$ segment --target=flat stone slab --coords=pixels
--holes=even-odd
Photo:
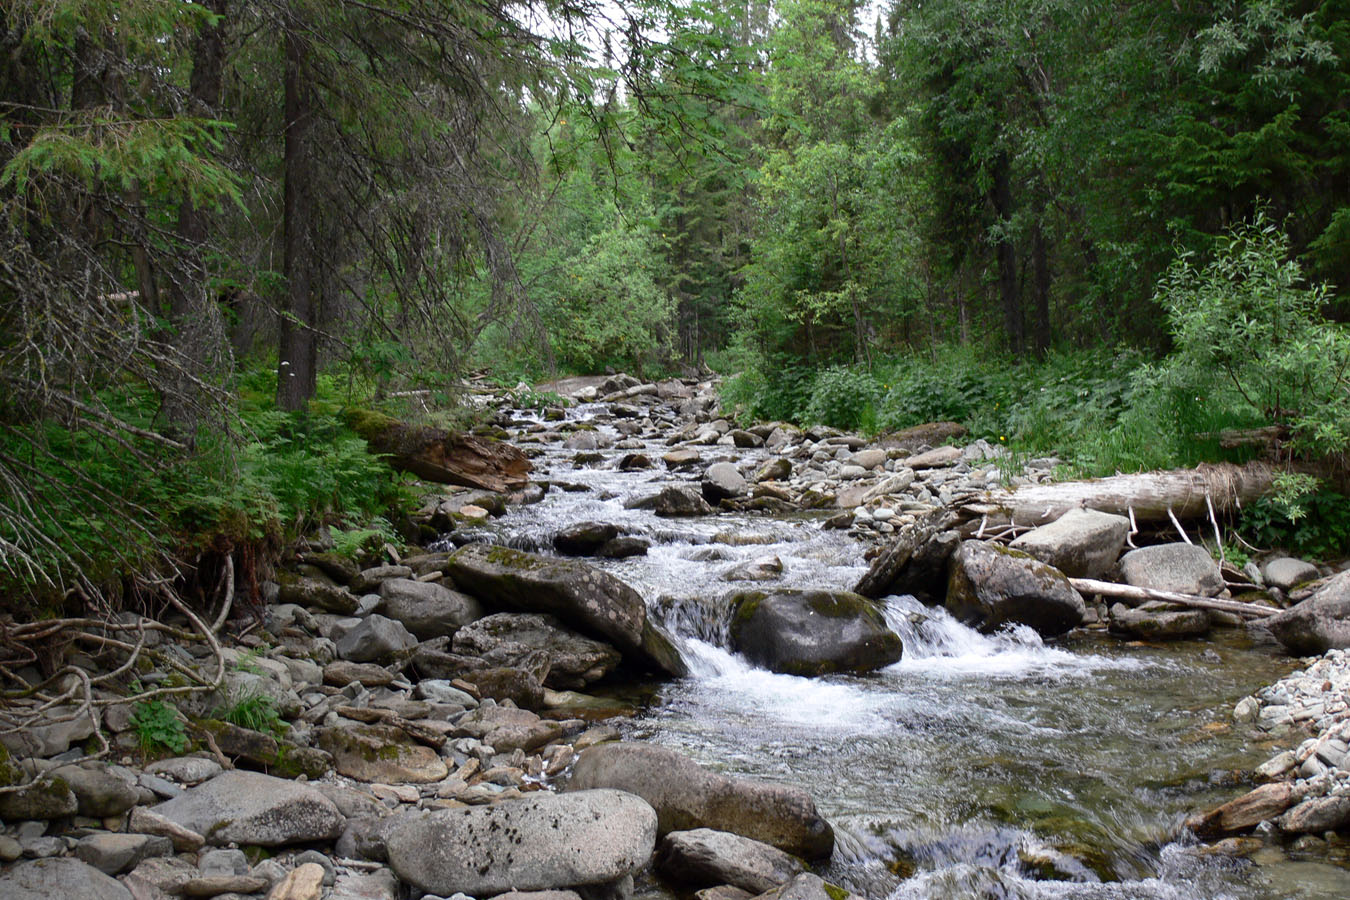
[[[210,844],[222,845],[232,842],[270,847],[330,840],[341,834],[344,820],[334,804],[320,792],[305,784],[252,772],[233,769],[150,810],[179,825],[204,836]]]
[[[524,891],[547,890],[612,882],[629,875],[648,862],[655,845],[657,818],[651,806],[639,797],[616,790],[597,790],[558,794],[540,793],[488,806],[443,810],[421,816],[410,816],[393,827],[387,838],[389,862],[398,877],[425,892],[448,896],[459,893],[487,898],[511,890]]]

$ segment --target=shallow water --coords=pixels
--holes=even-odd
[[[721,771],[797,784],[809,790],[836,830],[837,848],[825,877],[873,898],[1300,898],[1328,900],[1350,897],[1350,870],[1316,860],[1292,862],[1280,851],[1263,852],[1261,865],[1198,853],[1173,837],[1187,812],[1231,799],[1246,789],[1239,779],[1278,749],[1270,740],[1230,719],[1236,701],[1293,669],[1274,648],[1254,646],[1237,632],[1218,632],[1209,640],[1148,647],[1088,633],[1048,645],[1027,627],[985,637],[906,596],[886,599],[888,621],[905,642],[902,661],[873,675],[805,679],[758,670],[724,648],[724,596],[738,587],[720,578],[735,563],[775,555],[786,567],[780,586],[850,588],[865,570],[863,546],[841,533],[822,530],[820,517],[775,518],[737,514],[671,521],[623,508],[622,500],[682,478],[659,469],[626,473],[604,468],[629,450],[607,450],[599,467],[574,467],[567,451],[549,450],[536,476],[589,486],[586,492],[551,491],[545,501],[491,524],[484,536],[527,549],[547,549],[550,535],[577,521],[608,520],[655,543],[647,557],[597,563],[636,587],[676,637],[693,675],[659,686],[639,717],[626,724],[627,736],[669,745]],[[703,465],[747,452],[703,447]],[[645,450],[657,463],[665,447],[650,444]]]

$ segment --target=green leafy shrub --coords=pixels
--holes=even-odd
[[[184,753],[189,745],[184,724],[175,707],[160,699],[138,701],[134,707],[131,722],[143,752],[154,753],[164,750],[177,754]]]
[[[823,370],[814,377],[803,414],[807,421],[844,429],[858,429],[866,418],[875,419],[872,409],[881,392],[879,386],[868,371],[833,365]]]
[[[1238,529],[1250,543],[1263,548],[1278,548],[1313,559],[1322,560],[1340,559],[1350,554],[1350,497],[1322,488],[1317,488],[1292,499],[1284,492],[1279,491],[1245,506],[1239,518]]]

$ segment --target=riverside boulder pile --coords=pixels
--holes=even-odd
[[[565,891],[555,900],[622,900],[652,877],[680,890],[709,889],[708,897],[840,898],[807,868],[830,858],[834,833],[806,792],[788,786],[718,774],[673,751],[629,740],[598,720],[615,712],[615,703],[580,693],[612,678],[679,676],[680,656],[634,588],[582,560],[646,553],[647,541],[600,522],[549,541],[567,559],[476,543],[482,524],[551,491],[586,489],[562,480],[511,485],[511,495],[469,490],[434,495],[413,517],[428,538],[449,533],[444,551],[422,553],[364,570],[316,546],[301,551],[267,592],[260,624],[223,649],[224,684],[216,696],[183,698],[164,711],[184,724],[185,752],[148,763],[143,744],[175,731],[163,720],[156,732],[133,697],[89,717],[58,705],[36,726],[0,734],[0,898],[267,897],[271,900],[401,900],[406,896],[520,896],[522,891]],[[744,654],[786,672],[862,671],[894,663],[901,647],[871,601],[901,589],[960,610],[965,620],[989,630],[1020,621],[1052,635],[1091,621],[1157,638],[1130,616],[1142,612],[1154,623],[1179,610],[1087,604],[1064,578],[1110,576],[1159,586],[1191,566],[1196,591],[1227,588],[1213,561],[1176,548],[1165,562],[1125,554],[1128,521],[1089,510],[1074,511],[1004,547],[947,514],[960,498],[992,486],[1043,482],[1058,461],[1043,458],[1013,472],[998,446],[947,446],[960,427],[937,426],[873,442],[830,429],[767,424],[742,429],[719,415],[712,382],[646,384],[616,375],[578,385],[576,395],[603,403],[616,439],[547,411],[515,435],[524,449],[570,446],[574,465],[664,470],[682,482],[636,500],[664,516],[817,510],[827,524],[878,545],[874,568],[853,593],[808,598],[776,586],[783,561],[769,557],[728,571],[727,619],[743,618],[734,638]],[[1341,724],[1305,758],[1326,762],[1317,798],[1341,800],[1328,757],[1348,738]],[[1321,572],[1287,565],[1265,579],[1275,600]],[[202,644],[169,647],[176,663],[209,676],[216,660]],[[793,646],[804,617],[827,619],[839,632],[806,648]],[[111,761],[77,762],[97,727],[112,740]],[[71,651],[68,661],[93,675],[123,662]],[[145,686],[171,683],[170,671],[137,669]],[[657,438],[670,448],[663,456],[649,451]],[[1204,613],[1204,628],[1224,620]]]

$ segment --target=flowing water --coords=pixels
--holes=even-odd
[[[1337,898],[1350,897],[1350,870],[1319,859],[1293,859],[1273,848],[1257,852],[1258,864],[1203,853],[1175,839],[1176,826],[1189,811],[1227,801],[1247,789],[1238,779],[1281,747],[1231,720],[1233,703],[1294,667],[1271,647],[1253,647],[1241,634],[1218,632],[1210,640],[1149,647],[1091,634],[1046,644],[1027,627],[985,637],[908,597],[887,598],[887,618],[906,648],[902,661],[873,675],[806,679],[759,670],[725,649],[721,598],[737,587],[721,578],[735,564],[774,555],[784,564],[783,586],[847,589],[865,572],[864,546],[841,532],[822,530],[820,518],[728,514],[669,521],[623,507],[623,500],[679,478],[660,467],[661,444],[645,446],[658,468],[622,473],[612,467],[630,448],[604,451],[602,462],[579,467],[555,444],[537,462],[537,477],[571,486],[494,523],[483,537],[526,549],[548,549],[551,535],[576,521],[609,521],[654,543],[647,557],[597,563],[637,588],[675,636],[692,671],[690,677],[658,685],[626,727],[628,737],[669,745],[721,771],[796,784],[810,791],[836,831],[837,847],[824,876],[869,898]],[[705,448],[703,464],[748,453],[719,447]]]

